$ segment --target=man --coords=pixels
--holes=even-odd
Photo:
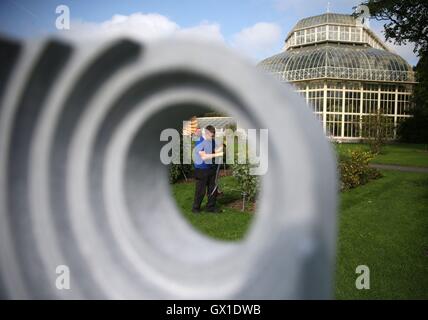
[[[220,211],[215,207],[217,193],[214,191],[216,183],[216,165],[214,162],[215,157],[223,157],[222,145],[220,146],[215,143],[215,128],[209,124],[205,129],[205,138],[200,140],[195,146],[194,151],[195,181],[196,180],[194,201],[193,205],[192,212],[199,213],[201,209],[201,204],[206,192],[208,199],[206,211],[215,213]]]

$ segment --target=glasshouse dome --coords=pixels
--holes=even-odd
[[[283,52],[259,62],[260,67],[277,77],[282,81],[292,83],[298,92],[303,96],[322,122],[326,135],[336,140],[355,140],[370,137],[370,118],[377,114],[384,116],[388,136],[392,139],[396,137],[396,127],[404,118],[409,117],[410,99],[415,79],[412,68],[404,59],[390,50],[368,27],[361,23],[351,15],[328,13],[300,20],[287,36]]]

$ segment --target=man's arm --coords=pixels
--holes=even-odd
[[[212,154],[208,154],[204,151],[199,151],[199,154],[202,160],[204,161],[218,157],[222,157],[223,156],[223,152],[216,152]]]
[[[223,153],[223,145],[221,144],[220,146],[215,149],[215,153],[221,153],[219,152]]]

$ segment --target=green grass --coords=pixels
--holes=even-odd
[[[407,173],[394,171],[383,171],[384,177],[366,185],[341,194],[341,203],[339,217],[339,230],[336,281],[336,298],[341,299],[363,298],[368,299],[428,298],[428,174]],[[354,269],[359,265],[366,265],[370,267],[371,285],[371,290],[356,290],[355,285],[356,274]]]
[[[371,162],[379,164],[389,164],[407,166],[424,167],[428,167],[428,145],[420,144],[403,144],[391,144],[385,145],[382,149],[381,153],[374,158]],[[339,154],[345,154],[349,150],[358,149],[369,150],[369,146],[366,144],[344,144],[337,144],[336,148]]]
[[[191,207],[193,202],[194,192],[194,183],[179,183],[172,185],[172,191],[178,206],[188,221],[198,230],[203,233],[216,239],[230,241],[242,239],[248,228],[254,214],[246,211],[242,212],[228,207],[229,203],[237,201],[241,199],[240,192],[231,189],[236,188],[236,182],[232,176],[222,178],[222,185],[225,192],[223,196],[218,199],[218,205],[225,211],[218,214],[214,214],[202,212],[201,214],[197,215],[191,212]],[[206,196],[201,208],[203,209],[206,202]]]
[[[424,174],[390,171],[383,171],[384,177],[347,192],[341,193],[341,203],[338,216],[339,222],[338,248],[336,278],[336,298],[341,299],[362,298],[366,299],[407,298],[428,298],[428,174]],[[190,210],[193,199],[194,183],[180,183],[172,186],[174,195],[185,216],[195,228],[209,236],[224,240],[237,240],[242,238],[247,230],[254,214],[227,208],[226,204],[241,198],[239,192],[231,190],[225,192],[227,196],[219,201],[226,212],[216,215],[205,213],[198,215],[192,214]],[[371,290],[356,290],[355,285],[356,274],[354,269],[359,265],[368,265],[371,273]],[[235,183],[231,176],[223,179],[228,188],[233,187]]]

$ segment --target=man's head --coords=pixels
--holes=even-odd
[[[205,129],[205,134],[207,139],[210,139],[215,138],[215,132],[216,132],[214,127],[212,125],[208,125]]]

